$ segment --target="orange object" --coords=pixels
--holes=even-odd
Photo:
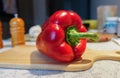
[[[2,36],[2,22],[0,20],[0,48],[3,48]]]
[[[12,18],[9,23],[10,25],[10,32],[12,39],[12,46],[21,45],[25,44],[25,40],[24,35],[25,31],[24,24],[25,26],[24,21],[21,17],[20,19],[17,14],[15,14],[15,18]]]

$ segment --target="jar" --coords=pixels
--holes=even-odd
[[[118,17],[107,17],[104,25],[105,28],[105,32],[108,33],[113,34],[117,33],[117,27],[118,21]]]

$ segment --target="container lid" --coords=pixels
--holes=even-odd
[[[108,17],[107,16],[106,21],[118,21],[118,17]]]

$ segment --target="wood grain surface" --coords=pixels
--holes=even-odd
[[[22,46],[17,46],[11,49],[4,52],[0,53],[0,67],[3,68],[12,68],[29,69],[40,69],[51,70],[55,70],[72,71],[77,71],[86,70],[90,68],[91,68],[95,61],[100,60],[115,60],[119,61],[120,59],[120,51],[104,51],[88,49],[88,47],[82,57],[82,60],[76,60],[69,63],[61,63],[51,59],[44,55],[39,52],[38,51],[36,47],[37,46],[20,45]]]

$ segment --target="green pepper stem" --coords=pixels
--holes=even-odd
[[[72,46],[74,46],[78,44],[80,39],[90,38],[91,39],[94,41],[98,41],[98,39],[99,39],[97,34],[96,33],[82,32],[78,32],[77,28],[74,26],[70,26],[72,27],[67,28],[66,33],[66,41]]]

